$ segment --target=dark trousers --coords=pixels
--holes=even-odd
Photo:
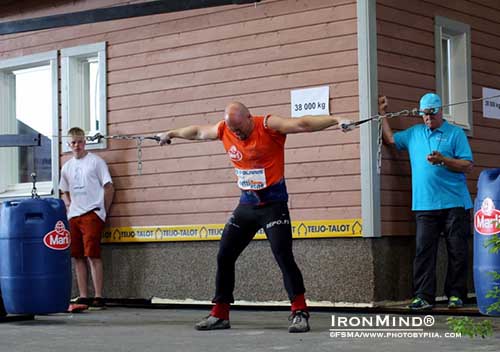
[[[272,252],[281,270],[285,288],[291,301],[296,296],[305,292],[303,278],[294,258],[292,248],[292,231],[288,207],[286,202],[277,202],[259,206],[249,205],[238,205],[225,227],[221,239],[217,260],[216,291],[213,302],[226,303],[234,303],[233,293],[235,284],[235,263],[238,257],[251,241],[258,230],[263,228],[271,245]]]
[[[413,275],[415,295],[433,303],[435,302],[436,286],[436,265],[439,239],[441,234],[444,234],[448,256],[448,261],[445,285],[445,293],[448,297],[457,296],[464,300],[467,294],[468,246],[467,242],[470,232],[470,212],[462,208],[452,208],[432,211],[416,211],[416,255],[414,261]]]

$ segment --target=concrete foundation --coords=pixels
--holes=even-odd
[[[308,299],[315,302],[375,304],[386,301],[398,301],[410,299],[412,295],[412,270],[414,251],[414,236],[402,237],[385,237],[374,239],[352,238],[341,238],[294,241],[294,251],[297,262],[303,273]],[[155,297],[180,300],[210,301],[214,293],[216,258],[219,243],[215,241],[183,242],[136,244],[103,245],[103,256],[105,272],[105,296],[111,298],[148,298]],[[253,241],[243,253],[236,264],[236,278],[235,299],[255,302],[288,301],[281,273],[273,257],[267,241]],[[440,245],[438,264],[438,296],[442,296],[446,269],[446,251],[443,241]],[[472,272],[472,260],[470,258],[469,291],[473,293]],[[472,258],[472,243],[469,257]],[[78,292],[74,286],[74,296]]]

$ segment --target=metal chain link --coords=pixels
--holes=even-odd
[[[142,159],[142,144],[145,139],[150,139],[160,143],[160,137],[155,135],[156,136],[148,136],[136,135],[132,136],[122,135],[113,135],[105,136],[99,133],[98,133],[93,136],[86,136],[86,141],[96,141],[100,143],[102,139],[130,140],[136,140],[137,156],[137,167],[138,175],[142,175],[143,162]],[[170,145],[170,140],[166,142]]]
[[[377,174],[381,176],[382,159],[382,155],[383,133],[383,118],[392,118],[402,116],[410,116],[417,115],[419,111],[415,108],[416,109],[407,109],[392,113],[387,113],[384,115],[379,115],[376,119],[378,124],[377,147]]]
[[[136,140],[137,146],[137,165],[138,175],[142,175],[142,165],[143,167],[142,158],[142,145],[143,139],[138,139]]]
[[[347,128],[351,126],[357,126],[370,121],[376,120],[378,124],[377,149],[377,173],[381,175],[382,153],[382,143],[383,139],[382,122],[382,118],[392,118],[402,116],[406,116],[419,115],[420,111],[416,108],[412,109],[407,109],[391,113],[387,113],[383,115],[374,115],[366,119],[361,120],[342,126],[342,128]],[[142,169],[143,165],[142,158],[142,144],[145,139],[151,139],[160,142],[160,136],[147,136],[137,135],[133,136],[121,135],[113,135],[105,136],[99,133],[98,133],[93,136],[86,136],[86,141],[96,141],[100,143],[102,139],[134,140],[136,140],[137,156],[137,166],[138,174],[142,176]],[[473,99],[467,101],[459,102],[441,106],[440,108],[461,104],[484,100],[486,99],[500,97],[500,95],[495,96]],[[33,185],[32,197],[37,197],[35,184],[36,174],[35,174]],[[171,144],[170,139],[166,143]]]
[[[378,137],[377,144],[378,142],[377,157],[377,174],[381,176],[382,156],[382,136],[383,138],[382,131],[382,125],[383,121],[381,120],[385,117],[380,117],[382,118],[377,119],[378,127],[378,134],[377,139]]]
[[[382,156],[382,143],[383,139],[382,122],[382,118],[392,118],[402,116],[414,116],[419,115],[421,111],[416,108],[412,109],[407,109],[396,112],[391,113],[387,113],[383,115],[374,115],[367,119],[357,121],[350,124],[356,126],[372,120],[376,120],[378,124],[377,147],[377,172],[380,176],[381,172]],[[440,108],[442,108],[456,105],[474,102],[485,100],[487,99],[500,97],[500,95],[495,95],[495,96],[473,99],[461,102],[453,103],[445,105],[441,105]]]
[[[36,180],[37,176],[36,172],[32,172],[30,176],[32,177],[32,182],[33,184],[31,194],[32,199],[39,199],[40,197],[37,192],[36,184]]]

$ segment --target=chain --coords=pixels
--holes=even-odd
[[[142,144],[145,139],[148,139],[160,142],[160,137],[155,135],[156,136],[147,136],[137,135],[133,136],[121,135],[113,135],[105,136],[99,133],[98,133],[93,136],[87,136],[86,139],[88,141],[96,141],[100,143],[102,139],[130,140],[136,140],[137,156],[137,167],[138,175],[142,175],[142,169],[143,165],[142,156]],[[171,142],[169,139],[166,144],[170,144]]]
[[[378,145],[377,154],[377,174],[381,176],[382,156],[382,136],[383,138],[382,131],[382,126],[383,120],[382,122],[383,117],[378,119],[377,118],[378,128],[378,132],[377,141]]]
[[[417,107],[412,109],[407,109],[392,113],[387,113],[384,115],[377,114],[369,117],[370,118],[363,119],[353,122],[349,124],[344,124],[340,127],[346,129],[353,126],[357,126],[373,120],[377,120],[383,117],[391,118],[395,117],[404,116],[418,116],[421,112]],[[441,108],[463,104],[475,102],[500,97],[500,95],[493,95],[495,96],[484,97],[480,98],[472,99],[465,101],[457,102],[439,106],[435,108]]]
[[[142,175],[142,153],[142,145],[143,139],[138,139],[136,140],[137,146],[137,165],[138,175]]]
[[[342,124],[340,127],[347,130],[354,129],[355,126],[374,120],[377,121],[378,132],[377,137],[377,172],[380,176],[381,172],[382,158],[382,146],[383,138],[382,119],[385,118],[392,118],[402,116],[407,116],[414,115],[418,114],[418,109],[406,109],[397,112],[391,113],[387,113],[383,115],[374,115],[367,119],[361,120],[348,124]]]
[[[32,181],[33,185],[32,189],[31,194],[32,199],[38,199],[41,197],[37,194],[36,181],[37,176],[36,172],[32,172],[30,176],[32,177]]]
[[[102,133],[96,133],[95,135],[91,136],[86,136],[86,140],[89,141],[96,141],[100,143],[102,139],[107,139],[128,140],[143,140],[147,139],[154,140],[158,142],[160,141],[160,137],[155,135],[156,136],[149,136],[135,135],[131,136],[123,135],[110,135],[106,136],[101,134]]]
[[[382,141],[383,136],[382,132],[382,118],[392,118],[402,116],[417,116],[421,111],[416,108],[412,109],[407,109],[396,112],[391,113],[387,113],[383,115],[378,114],[369,117],[369,118],[361,120],[348,124],[342,125],[341,128],[348,128],[353,126],[357,126],[370,121],[376,120],[378,124],[377,147],[377,172],[380,176],[381,172],[382,156]],[[442,108],[457,105],[469,103],[500,97],[500,95],[493,96],[473,99],[465,101],[453,103],[445,105],[442,105],[438,108]]]
[[[376,120],[378,124],[377,149],[377,171],[379,175],[381,173],[382,153],[382,118],[391,118],[403,116],[412,116],[419,115],[420,111],[416,108],[412,109],[407,109],[391,113],[373,115],[368,118],[353,122],[349,124],[342,124],[341,128],[346,129],[350,127],[354,127],[373,120]],[[86,136],[86,141],[96,141],[100,143],[102,139],[132,140],[136,140],[137,156],[137,166],[138,174],[141,175],[143,166],[142,157],[142,144],[145,139],[148,139],[160,142],[160,136],[147,136],[137,135],[133,136],[121,135],[112,135],[106,136],[98,133],[93,136]],[[500,95],[474,99],[440,106],[440,108],[461,104],[484,100],[487,99],[500,97]],[[36,194],[35,180],[34,182],[32,194]],[[170,139],[166,143],[171,144]]]
[[[383,118],[392,118],[402,116],[413,116],[418,114],[418,109],[415,108],[410,110],[408,109],[402,110],[398,112],[391,113],[387,113],[384,115],[377,115],[376,120],[378,125],[377,146],[377,174],[381,176],[382,158],[383,131],[382,124],[383,126]]]

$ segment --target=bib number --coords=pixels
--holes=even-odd
[[[239,169],[235,169],[235,172],[238,178],[238,185],[240,189],[245,190],[259,190],[264,188],[267,186],[266,182],[265,169],[249,169],[245,170]]]

